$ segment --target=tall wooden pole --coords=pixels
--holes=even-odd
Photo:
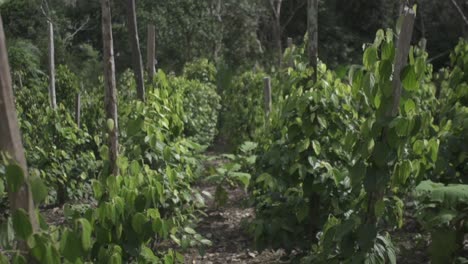
[[[135,0],[127,0],[127,8],[128,26],[129,38],[131,43],[133,68],[137,84],[137,95],[139,100],[145,101],[145,91],[144,82],[143,65],[140,47],[138,33],[136,10]]]
[[[49,92],[50,102],[51,108],[55,110],[57,107],[56,99],[55,78],[55,60],[54,55],[55,57],[54,38],[54,33],[52,21],[48,20],[48,49],[49,53],[48,53],[49,75]]]
[[[149,26],[148,24],[147,35],[147,69],[150,82],[152,83],[155,72],[155,26],[151,24]]]
[[[266,118],[268,121],[272,108],[271,87],[271,80],[269,77],[265,77],[264,80],[264,109]]]
[[[28,181],[28,171],[22,142],[18,123],[17,114],[15,108],[10,71],[6,46],[6,41],[2,21],[0,15],[0,101],[0,153],[5,152],[11,160],[10,162],[18,164],[21,168],[24,174],[25,181],[17,191],[12,190],[8,190],[11,213],[15,212],[18,209],[22,209],[27,212],[34,231],[38,230],[38,224],[34,204],[30,187]]]
[[[77,125],[78,128],[82,127],[81,126],[81,93],[80,91],[76,94],[75,103],[75,121]]]
[[[317,79],[317,74],[318,52],[318,4],[319,0],[308,0],[307,13],[307,17],[308,39],[308,49],[309,65],[314,69],[314,73],[312,77],[314,83]]]
[[[105,99],[105,106],[107,121],[112,125],[108,127],[109,135],[109,157],[110,173],[113,175],[119,175],[119,170],[117,165],[118,149],[118,125],[117,102],[117,94],[115,74],[115,69],[112,32],[111,11],[110,0],[101,0],[102,16],[103,49],[104,69]]]
[[[390,119],[395,117],[398,115],[402,89],[401,72],[407,64],[414,25],[416,14],[412,8],[405,6],[401,15],[403,20],[397,42],[394,61],[394,68],[392,86],[392,94],[391,103],[386,110],[385,115]],[[368,194],[368,209],[366,217],[366,223],[369,225],[374,225],[378,222],[375,213],[376,203],[383,198],[385,191],[385,186],[381,186],[375,191],[373,191]],[[388,127],[384,127],[382,134],[382,142],[387,142],[387,134]]]

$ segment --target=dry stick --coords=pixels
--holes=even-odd
[[[463,11],[460,6],[459,6],[455,0],[451,0],[452,3],[455,7],[462,18],[464,20],[465,24],[467,24],[468,26],[468,20],[466,16],[464,15]]]
[[[318,52],[318,0],[308,0],[307,15],[308,40],[308,47],[309,65],[314,68],[314,73],[312,78],[315,83],[317,80],[317,74]]]
[[[271,89],[271,80],[269,77],[265,77],[264,80],[264,103],[265,103],[264,108],[266,119],[268,123],[269,118],[272,108]]]
[[[117,102],[117,95],[115,73],[115,69],[113,45],[111,13],[110,0],[101,0],[102,16],[103,49],[104,67],[105,98],[106,118],[113,121],[113,126],[109,131],[109,155],[110,171],[112,175],[119,175],[119,170],[117,165],[118,147],[118,125]]]
[[[149,26],[148,24],[147,35],[147,66],[148,74],[150,82],[152,83],[155,72],[155,26],[151,24]]]
[[[12,190],[8,190],[8,194],[11,211],[12,213],[21,208],[27,212],[34,231],[38,230],[38,224],[36,216],[34,203],[32,197],[32,195],[28,181],[28,171],[20,132],[18,122],[17,114],[15,108],[13,91],[7,52],[4,31],[2,21],[0,15],[0,65],[3,65],[0,68],[0,153],[5,152],[11,160],[10,161],[19,165],[24,173],[25,178],[24,182],[17,192],[13,192]]]
[[[130,35],[129,38],[131,43],[132,53],[132,58],[134,74],[136,79],[137,87],[137,95],[139,100],[145,102],[145,93],[144,80],[143,65],[140,48],[137,23],[136,10],[135,0],[127,0],[127,4],[128,30]]]
[[[55,61],[54,56],[55,52],[54,47],[54,34],[52,21],[48,20],[48,48],[49,52],[48,56],[49,70],[49,95],[51,108],[55,110],[57,107],[56,99],[55,78]]]

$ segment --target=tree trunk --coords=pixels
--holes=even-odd
[[[308,40],[308,47],[309,65],[315,70],[312,77],[314,82],[317,81],[317,74],[318,52],[318,0],[308,0],[307,15]]]
[[[8,191],[11,213],[15,212],[18,209],[23,209],[27,212],[34,231],[38,230],[38,224],[31,192],[28,180],[28,171],[18,123],[17,114],[15,108],[13,91],[7,52],[4,31],[2,21],[0,15],[0,101],[0,153],[4,152],[8,154],[11,162],[16,163],[20,166],[24,173],[25,177],[25,182],[16,193],[11,190]]]
[[[54,57],[55,52],[54,47],[54,36],[53,25],[50,20],[49,22],[48,20],[48,48],[49,52],[48,56],[49,70],[49,93],[51,108],[55,110],[57,107],[56,99],[55,80],[55,61]]]
[[[147,66],[148,74],[150,82],[152,83],[155,72],[155,26],[151,24],[149,26],[148,24],[147,41]]]
[[[117,102],[117,95],[115,75],[115,69],[112,32],[111,13],[110,0],[101,0],[102,14],[103,53],[104,65],[105,100],[105,106],[107,121],[112,120],[113,125],[108,127],[109,135],[109,161],[110,173],[113,175],[119,175],[119,170],[117,165],[118,147],[118,125]]]
[[[127,0],[127,8],[128,26],[129,38],[131,43],[133,68],[137,84],[137,93],[138,99],[144,102],[145,100],[145,91],[144,82],[143,65],[140,47],[138,33],[136,11],[135,0]]]

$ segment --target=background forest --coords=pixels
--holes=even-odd
[[[468,2],[464,0],[325,0],[99,0],[0,0],[0,263],[428,263],[468,263]]]

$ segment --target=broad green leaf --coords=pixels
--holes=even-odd
[[[130,171],[131,175],[137,175],[139,174],[141,169],[140,170],[140,166],[138,162],[139,161],[134,160],[133,162],[132,160],[130,167]]]
[[[109,118],[108,120],[107,118],[107,124],[106,122],[108,130],[110,132],[112,132],[114,130],[115,124],[113,119]]]
[[[410,66],[410,65],[406,67],[405,67],[402,73],[402,83],[404,88],[408,91],[416,91],[418,88],[419,84],[418,79],[415,72],[414,66]]]
[[[92,235],[92,227],[88,220],[81,218],[82,219],[78,219],[77,222],[80,225],[81,229],[81,241],[83,250],[86,251],[90,250],[92,246],[91,233]]]
[[[365,50],[363,58],[363,62],[364,66],[368,69],[371,69],[375,63],[378,59],[378,55],[377,48],[373,46],[370,46]]]
[[[47,196],[48,193],[47,188],[40,177],[36,175],[31,175],[29,179],[34,202],[36,206],[37,205],[44,201]]]
[[[29,217],[26,211],[22,209],[17,209],[13,214],[12,218],[13,224],[13,228],[15,232],[18,236],[24,240],[26,240],[33,234],[33,230],[31,222],[30,223]]]
[[[409,114],[414,113],[416,106],[413,100],[409,99],[407,99],[404,104],[404,108],[406,113]]]
[[[313,140],[312,143],[313,148],[315,153],[316,153],[317,156],[320,155],[321,151],[321,147],[319,142],[317,140]]]
[[[92,186],[95,198],[98,200],[102,197],[103,193],[102,187],[101,183],[97,180],[92,180]]]
[[[25,175],[22,169],[19,165],[15,164],[11,164],[7,166],[5,171],[8,190],[14,192],[18,192],[21,187],[23,184],[25,179]]]
[[[144,225],[145,225],[148,220],[144,214],[140,213],[135,213],[137,214],[133,215],[131,224],[134,231],[139,234],[142,234]]]
[[[146,261],[150,263],[157,263],[159,262],[159,258],[157,258],[154,254],[154,253],[151,249],[144,245],[142,245],[140,251],[140,256]]]
[[[194,235],[195,233],[196,235],[196,231],[193,229],[189,227],[185,227],[184,230],[186,233]]]
[[[67,229],[62,233],[62,235],[60,243],[60,249],[61,253],[65,258],[66,259],[71,262],[75,262],[81,255],[82,254],[81,247],[82,249],[81,241],[80,237],[74,232]]]

